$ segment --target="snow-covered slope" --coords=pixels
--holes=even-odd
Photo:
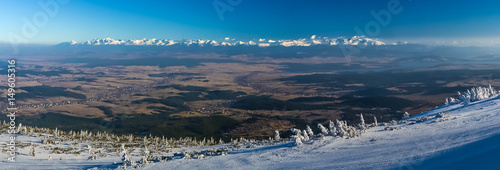
[[[345,45],[368,46],[372,46],[387,45],[383,42],[375,39],[368,38],[361,36],[355,36],[351,38],[337,37],[338,38],[319,37],[314,35],[310,38],[305,38],[294,40],[282,40],[260,39],[253,41],[238,41],[234,39],[227,38],[220,42],[213,40],[180,40],[158,39],[125,40],[117,40],[109,38],[99,39],[95,39],[91,41],[82,42],[78,42],[72,41],[59,44],[60,45],[76,46],[87,45],[135,45],[170,46],[174,45],[193,46],[193,45],[200,46],[256,46],[260,47],[279,46],[289,47],[300,46],[323,45]]]
[[[146,165],[143,169],[277,169],[391,169],[395,168],[424,169],[500,169],[498,162],[500,155],[500,97],[474,102],[466,106],[459,104],[443,106],[413,117],[409,120],[400,121],[396,124],[370,128],[358,138],[344,139],[328,136],[323,139],[319,138],[299,146],[295,146],[290,142],[277,145],[253,148],[230,152],[225,156],[209,157],[202,160],[180,160]],[[445,113],[449,116],[440,117],[438,113]]]

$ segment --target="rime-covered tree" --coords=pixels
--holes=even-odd
[[[57,137],[58,137],[59,133],[57,126],[54,131],[54,136]]]
[[[474,87],[470,89],[469,89],[465,92],[462,93],[458,92],[457,93],[461,102],[463,102],[465,106],[466,105],[472,102],[482,100],[493,97],[498,96],[498,94],[499,92],[495,90],[490,85],[487,87]]]
[[[134,139],[134,137],[131,133],[128,138],[128,142],[131,143],[133,143]]]
[[[337,118],[336,122],[336,126],[337,134],[336,132],[337,136],[344,138],[342,137],[345,137],[345,132],[343,122],[338,120]]]
[[[375,127],[378,126],[377,118],[374,116],[374,125]]]
[[[448,97],[450,98],[446,98],[445,105],[456,104],[460,102],[460,100],[452,97]]]
[[[470,94],[466,93],[462,94],[459,92],[457,92],[460,100],[461,100],[464,105],[467,105],[472,101],[470,100],[471,98]]]
[[[33,144],[30,145],[29,156],[33,156],[34,158],[35,154],[35,148]]]
[[[291,130],[295,135],[292,136],[292,137],[294,140],[295,145],[302,145],[302,142],[303,138],[301,134],[301,130],[293,128]]]
[[[309,141],[310,139],[311,138],[313,137],[309,137],[308,132],[307,134],[306,130],[302,130],[302,133],[303,141]]]
[[[360,122],[359,127],[361,131],[364,131],[366,128],[366,126],[364,118],[362,112],[360,115]]]
[[[329,134],[328,130],[321,124],[319,124],[317,125],[321,132],[321,136],[325,136]]]
[[[124,145],[123,143],[121,149],[122,150],[121,154],[122,153],[121,159],[124,165],[127,165],[131,163],[131,158],[130,158],[126,149]]]
[[[149,159],[151,158],[151,154],[148,148],[146,147],[148,146],[145,146],[145,150],[144,148],[142,159],[139,161],[143,164],[147,164],[150,163]]]
[[[276,141],[280,141],[281,140],[279,131],[277,130],[275,130],[275,134],[274,139]]]
[[[93,149],[91,145],[87,145],[88,147],[88,151],[89,155],[92,155],[93,153]]]
[[[329,129],[332,136],[336,136],[336,130],[335,123],[330,120],[329,123]]]
[[[308,136],[313,137],[314,137],[314,133],[308,124],[307,126],[306,124],[306,130],[308,134]]]
[[[19,123],[18,127],[16,131],[17,132],[21,132],[23,126],[22,123]]]

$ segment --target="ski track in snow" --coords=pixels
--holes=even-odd
[[[358,138],[345,139],[328,136],[323,138],[317,137],[297,147],[291,142],[285,142],[274,145],[251,148],[247,148],[231,151],[226,156],[208,156],[204,159],[178,159],[170,161],[150,164],[141,167],[137,169],[399,169],[490,169],[500,169],[500,165],[496,163],[500,156],[500,97],[496,97],[475,102],[468,105],[458,104],[444,106],[413,116],[404,124],[404,120],[395,125],[387,125],[370,128]],[[26,156],[30,147],[24,147],[17,150],[24,155],[18,155],[15,163],[6,162],[7,154],[3,151],[0,155],[3,159],[0,163],[0,169],[110,169],[119,168],[112,162],[121,162],[119,156],[110,156],[93,160],[86,160],[86,156],[57,154],[51,154],[54,160],[48,161],[49,154],[41,153],[35,157]],[[37,137],[19,136],[17,140],[23,142],[38,141]],[[442,111],[450,116],[449,120],[441,120],[434,117]],[[0,135],[2,146],[7,141],[9,136],[4,133]],[[218,146],[211,146],[202,148],[187,148],[189,150],[199,150]],[[428,116],[427,121],[419,122],[414,121]],[[389,127],[399,128],[391,131],[383,129],[389,126]]]

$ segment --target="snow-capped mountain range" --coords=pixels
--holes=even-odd
[[[376,39],[369,38],[362,36],[355,36],[351,38],[339,37],[335,38],[321,37],[314,35],[309,38],[305,38],[293,40],[287,39],[280,40],[264,39],[261,38],[257,40],[243,41],[239,41],[235,39],[227,38],[222,41],[208,40],[199,39],[195,40],[188,40],[152,39],[145,39],[136,40],[132,39],[128,40],[112,39],[113,38],[96,39],[84,42],[79,42],[73,41],[61,43],[60,45],[68,45],[72,46],[85,45],[139,45],[162,46],[182,45],[189,46],[257,46],[261,47],[278,46],[290,47],[299,46],[329,45],[331,46],[342,45],[370,46],[393,45],[398,45],[402,43],[387,44]]]

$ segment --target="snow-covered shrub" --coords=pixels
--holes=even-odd
[[[366,126],[364,118],[362,112],[360,115],[360,126],[364,128]]]
[[[447,120],[451,118],[452,117],[447,114],[443,112],[440,113],[439,113],[434,117],[437,118],[439,120]]]
[[[290,130],[296,135],[290,136],[293,138],[295,145],[302,145],[303,136],[301,134],[301,130],[293,128]]]
[[[281,140],[279,131],[277,129],[275,132],[274,140],[276,141],[280,141]],[[220,142],[219,141],[219,143],[220,143]]]
[[[357,128],[356,128],[352,126],[347,125],[347,122],[345,121],[341,121],[337,120],[337,125],[336,130],[337,128],[337,134],[339,137],[346,138],[350,138],[359,136],[360,133]]]
[[[355,127],[351,126],[346,126],[345,133],[346,131],[346,137],[350,138],[357,137],[360,135],[360,131],[358,131]]]
[[[310,137],[314,137],[314,133],[308,124],[307,126],[306,124],[306,129],[307,133]]]
[[[448,97],[450,98],[446,98],[445,105],[455,104],[460,103],[460,100],[452,97]]]
[[[361,132],[364,132],[366,130],[366,126],[364,118],[362,112],[360,115],[360,121],[359,128]]]
[[[20,122],[16,131],[17,132],[21,132],[21,131],[23,128],[22,122],[21,124]]]
[[[336,130],[335,123],[330,120],[329,123],[329,129],[332,136],[336,136]]]
[[[470,103],[471,101],[471,97],[470,92],[468,93],[460,94],[462,93],[458,92],[457,93],[459,97],[459,98],[464,105],[466,105]]]
[[[35,148],[33,144],[31,144],[29,152],[29,156],[33,156],[34,158],[35,154]]]
[[[124,144],[122,142],[121,149],[121,155],[122,153],[121,159],[124,165],[129,165],[131,162],[131,158],[129,157],[127,149],[126,149]]]
[[[336,131],[337,136],[341,137],[341,138],[345,137],[345,134],[344,125],[342,121],[336,120],[336,127],[337,133]]]
[[[301,140],[305,141],[309,141],[311,137],[312,138],[314,136],[309,137],[308,132],[307,134],[306,130],[302,130],[302,135],[303,139]]]
[[[409,113],[405,111],[405,112],[402,118],[404,120],[410,119],[410,117]]]
[[[141,164],[146,164],[150,163],[149,159],[151,159],[151,153],[147,147],[146,145],[145,148],[146,149],[144,149],[142,157],[140,161]]]
[[[496,90],[490,85],[487,87],[482,87],[480,86],[471,88],[466,91],[462,93],[461,92],[457,92],[458,95],[461,102],[466,105],[472,102],[477,101],[483,100],[489,98],[498,96],[500,92]],[[451,98],[447,99],[445,104],[453,103],[457,103],[455,98]]]
[[[93,155],[94,151],[93,153],[93,149],[91,145],[87,145],[88,149],[88,151],[89,155]]]
[[[328,135],[329,133],[327,129],[321,124],[319,124],[317,125],[321,132],[321,135],[324,136]]]

